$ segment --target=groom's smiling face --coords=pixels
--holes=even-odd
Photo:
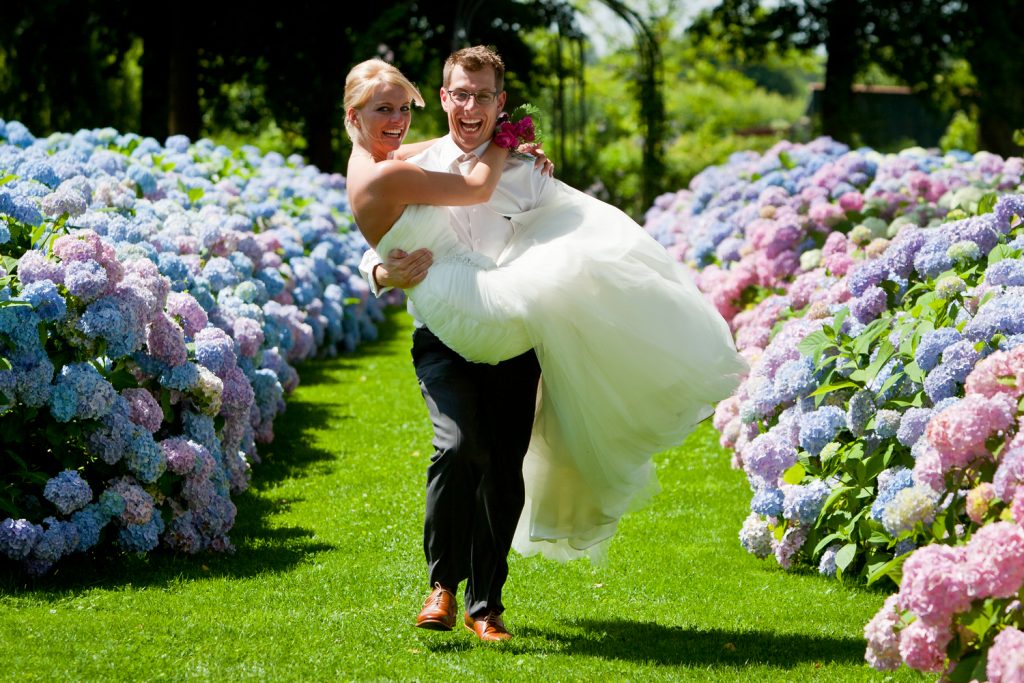
[[[440,92],[442,107],[446,111],[451,135],[458,147],[467,152],[477,148],[492,137],[497,116],[502,109],[506,99],[506,92],[498,93],[496,98],[486,105],[481,105],[474,96],[463,103],[458,102],[448,93],[484,93],[493,94],[497,92],[496,79],[493,69],[487,68],[477,71],[468,71],[458,65],[453,68],[448,84]]]

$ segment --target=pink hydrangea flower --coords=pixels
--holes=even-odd
[[[908,666],[921,671],[932,673],[940,673],[945,667],[946,654],[945,649],[952,637],[948,626],[932,626],[918,619],[901,631],[899,639],[899,650],[902,657]]]
[[[842,194],[839,199],[839,205],[844,211],[851,212],[859,212],[863,207],[865,202],[864,197],[860,192],[854,191]]]
[[[899,604],[901,608],[912,611],[921,621],[931,625],[947,627],[953,614],[966,610],[971,604],[962,567],[966,552],[964,547],[953,547],[937,544],[920,547],[908,557],[904,565],[899,594]]]
[[[973,394],[990,397],[1000,394],[1004,394],[1016,398],[1024,394],[1024,345],[1015,347],[1009,351],[998,351],[983,359],[977,363],[965,382],[965,390],[967,394]],[[1000,379],[1011,379],[1015,380],[1013,384],[1002,383]]]
[[[1024,683],[1024,632],[1014,627],[1010,626],[1001,631],[995,638],[987,656],[986,674],[990,683]]]
[[[864,636],[867,642],[865,661],[876,670],[889,671],[897,669],[902,662],[899,647],[899,639],[895,629],[896,625],[900,622],[900,615],[896,607],[897,595],[893,594],[886,599],[882,607],[870,621],[864,626]]]
[[[235,340],[239,344],[240,354],[245,357],[254,357],[261,347],[264,340],[264,335],[262,327],[259,322],[250,318],[239,317],[235,320],[233,326],[233,332]]]
[[[191,338],[195,337],[197,333],[206,327],[208,323],[208,315],[195,298],[191,294],[183,292],[170,292],[167,296],[166,312],[180,321],[182,327],[186,335]]]
[[[968,395],[961,401],[934,416],[926,428],[925,435],[929,442],[941,455],[943,466],[946,471],[954,467],[963,467],[977,457],[989,457],[985,442],[993,434],[1012,425],[1016,414],[1016,403],[1003,393],[990,398],[977,395]]]
[[[997,522],[982,527],[975,533],[966,547],[966,561],[962,569],[968,589],[975,599],[988,597],[1005,598],[1016,594],[1024,581],[1024,562],[1020,562],[1024,554],[1024,530],[1019,525],[1008,522]]]
[[[169,316],[165,313],[160,313],[154,317],[147,330],[147,349],[150,355],[173,367],[184,364],[187,360],[188,354],[182,328]]]

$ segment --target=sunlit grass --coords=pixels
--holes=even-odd
[[[34,581],[14,576],[0,577],[0,679],[21,681],[94,680],[529,680],[855,681],[920,680],[908,670],[890,678],[863,666],[862,628],[884,599],[884,594],[844,586],[811,573],[786,573],[743,552],[736,538],[750,496],[742,476],[731,469],[710,425],[704,424],[686,444],[657,458],[663,491],[649,508],[626,517],[605,566],[513,557],[505,594],[506,622],[517,637],[505,644],[483,646],[464,630],[439,634],[412,628],[413,618],[428,588],[421,546],[424,471],[430,452],[431,433],[409,357],[411,325],[405,314],[395,313],[382,331],[382,339],[351,356],[308,364],[300,370],[303,381],[276,425],[277,438],[256,467],[253,489],[240,497],[234,554],[111,560],[78,567],[66,562],[55,575]]]

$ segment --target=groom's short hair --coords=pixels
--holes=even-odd
[[[494,70],[496,88],[499,93],[503,90],[503,85],[505,70],[505,66],[500,56],[493,49],[481,45],[461,49],[451,54],[445,62],[443,69],[443,85],[447,88],[450,82],[452,72],[456,66],[461,66],[465,71],[475,72],[490,68]]]

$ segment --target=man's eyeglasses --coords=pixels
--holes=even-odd
[[[448,90],[446,91],[455,102],[461,105],[467,104],[471,98],[475,98],[477,104],[484,106],[491,104],[496,100],[498,93],[486,91],[476,92],[469,92],[461,90]]]

